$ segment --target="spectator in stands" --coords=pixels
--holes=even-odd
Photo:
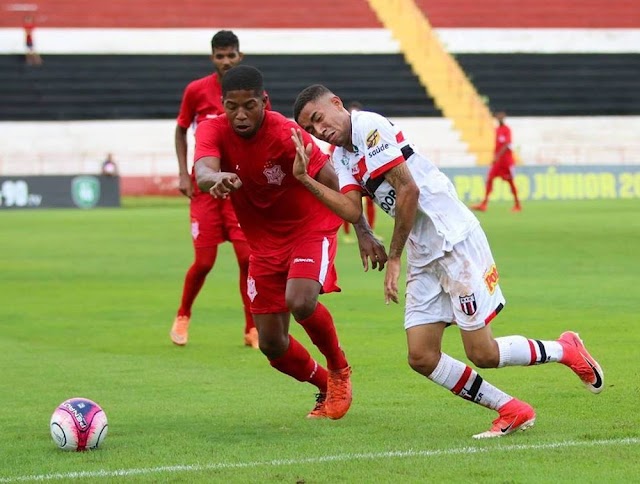
[[[367,220],[372,230],[375,230],[376,209],[372,197],[365,196],[364,198],[366,202],[366,212]],[[342,237],[343,242],[350,244],[355,242],[355,240],[350,233],[351,224],[344,220],[343,225],[344,236]],[[347,110],[351,113],[355,111],[363,111],[363,105],[358,101],[352,101],[346,105]],[[377,234],[374,234],[381,242],[384,238]],[[334,147],[332,145],[332,153]]]
[[[113,157],[112,153],[108,153],[106,159],[103,161],[101,169],[102,175],[111,176],[118,176],[118,169]]]
[[[183,287],[181,301],[170,332],[170,336],[174,344],[181,346],[187,344],[192,306],[216,260],[219,244],[228,241],[232,243],[239,267],[239,279],[240,293],[244,308],[244,345],[258,349],[258,335],[250,310],[250,301],[247,291],[247,282],[250,252],[248,243],[238,221],[230,199],[215,199],[206,192],[201,192],[195,182],[195,173],[190,173],[187,164],[187,131],[190,126],[195,130],[201,122],[224,114],[221,84],[224,74],[242,61],[243,55],[239,48],[239,38],[230,30],[221,30],[214,35],[211,41],[212,52],[211,57],[215,70],[211,75],[190,82],[184,91],[175,131],[175,146],[179,169],[179,191],[190,199],[190,213],[192,241],[195,252],[195,259],[186,274]],[[270,110],[270,102],[266,106]]]
[[[510,128],[505,123],[506,114],[503,110],[495,113],[495,117],[498,122],[496,130],[495,144],[493,161],[487,177],[484,200],[479,204],[472,206],[471,208],[478,211],[486,211],[495,178],[499,177],[506,181],[509,185],[514,198],[514,204],[512,211],[517,212],[521,212],[521,206],[518,198],[517,191],[514,181],[514,159],[511,146],[512,140]]]
[[[25,54],[26,64],[31,65],[38,66],[42,64],[42,60],[40,56],[35,49],[33,37],[33,32],[35,28],[35,18],[31,15],[26,15],[23,20],[23,27],[25,35],[26,55]]]

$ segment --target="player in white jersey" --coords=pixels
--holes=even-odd
[[[531,427],[535,421],[536,414],[530,405],[509,395],[487,382],[471,367],[443,353],[440,348],[444,330],[450,324],[458,324],[467,357],[479,368],[496,368],[558,362],[570,367],[590,391],[598,394],[604,387],[602,368],[589,353],[576,333],[567,330],[555,341],[534,340],[521,336],[493,337],[489,324],[506,303],[499,285],[498,271],[485,235],[477,219],[459,199],[451,182],[405,138],[401,130],[384,117],[372,112],[348,112],[339,98],[323,85],[313,85],[303,90],[297,97],[294,107],[295,121],[310,134],[337,147],[333,154],[334,165],[340,181],[340,193],[319,183],[306,173],[311,145],[304,146],[300,131],[292,132],[292,139],[297,147],[294,174],[312,193],[336,213],[350,222],[358,220],[362,212],[361,195],[364,191],[386,212],[396,220],[390,244],[384,286],[385,300],[398,303],[398,285],[402,252],[407,246],[407,278],[405,316],[409,363],[414,370],[463,398],[497,411],[498,415],[489,430],[476,434],[475,438],[498,437]]]

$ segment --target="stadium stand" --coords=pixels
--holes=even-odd
[[[480,94],[486,98],[492,109],[508,109],[512,116],[533,116],[620,115],[640,114],[640,94],[637,89],[637,76],[640,71],[640,54],[588,54],[529,54],[519,53],[515,49],[509,53],[456,54],[456,58]],[[454,2],[443,0],[415,0],[435,28],[536,28],[540,29],[561,28],[640,28],[638,5],[635,0],[565,0],[558,2],[539,0],[524,2],[517,0],[461,0]],[[554,35],[552,29],[546,33],[540,35]]]
[[[576,116],[640,114],[640,92],[637,77],[640,72],[640,54],[458,54],[456,58],[481,94],[487,96],[492,109],[509,109],[511,116]]]
[[[189,56],[159,55],[49,55],[44,66],[37,69],[24,68],[22,59],[16,56],[0,56],[0,120],[149,119],[175,118],[183,91],[188,81],[211,74],[212,66],[206,55]],[[388,116],[440,116],[439,112],[400,54],[376,55],[249,55],[245,61],[263,70],[274,109],[289,115],[297,92],[309,84],[319,82],[331,86],[346,100],[358,100],[370,109],[378,111]],[[359,82],[353,83],[353,72],[358,72]]]
[[[62,159],[69,162],[69,170],[81,170],[113,150],[121,161],[123,174],[172,174],[176,168],[171,144],[173,123],[182,91],[188,81],[211,72],[206,37],[219,28],[245,29],[242,39],[254,29],[299,29],[318,35],[313,46],[327,48],[326,39],[334,39],[334,45],[352,43],[358,54],[300,50],[272,55],[268,41],[257,51],[242,45],[248,54],[246,61],[264,69],[274,107],[288,114],[296,90],[312,81],[329,83],[345,100],[358,99],[369,108],[411,124],[424,148],[440,165],[469,166],[466,148],[449,120],[443,118],[397,49],[382,52],[366,51],[369,44],[355,34],[346,42],[326,29],[377,30],[383,27],[366,0],[330,0],[315,3],[311,14],[307,3],[294,0],[237,0],[233,2],[189,0],[188,6],[167,0],[39,0],[37,44],[44,52],[45,64],[37,70],[24,66],[22,44],[22,3],[2,3],[0,58],[0,122],[5,133],[12,133],[0,154],[0,173],[23,171],[32,159],[42,160],[32,170],[43,173],[58,170]],[[584,49],[572,54],[530,49],[523,53],[511,44],[492,51],[482,42],[475,42],[469,52],[460,47],[452,52],[491,107],[508,110],[525,163],[563,163],[569,158],[564,154],[571,150],[570,163],[633,162],[640,148],[635,141],[634,121],[640,114],[636,80],[639,67],[640,49],[610,50],[598,55]],[[440,34],[468,39],[468,32],[526,32],[530,48],[541,31],[547,41],[555,28],[582,29],[581,40],[589,29],[640,31],[636,0],[564,0],[554,3],[549,0],[492,0],[478,1],[416,0]],[[137,43],[149,27],[161,37],[165,28],[205,32],[204,40],[187,52],[157,49],[150,53]],[[82,51],[86,44],[110,46],[112,32],[138,39],[132,46],[143,50]],[[596,138],[615,124],[606,153],[590,157]],[[96,125],[108,126],[109,140],[93,136]],[[600,122],[590,115],[637,115]],[[32,130],[51,135],[31,146]],[[49,36],[56,35],[53,50],[47,53]],[[561,120],[552,117],[577,114],[583,117]],[[333,68],[347,66],[347,74]],[[61,149],[63,138],[70,148]],[[28,123],[11,123],[15,120],[33,121]],[[292,34],[290,45],[298,44]]]

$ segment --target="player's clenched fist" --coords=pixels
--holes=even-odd
[[[216,183],[211,187],[209,191],[212,196],[216,198],[226,198],[228,194],[239,189],[242,185],[242,181],[240,179],[236,174],[232,173],[219,173],[217,179]]]

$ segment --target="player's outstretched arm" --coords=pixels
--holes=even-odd
[[[213,157],[204,157],[196,160],[194,167],[196,175],[196,181],[201,191],[208,191],[213,196],[217,198],[226,198],[232,192],[237,190],[242,186],[242,182],[235,173],[223,172],[220,171],[220,159]]]
[[[362,214],[362,209],[361,196],[359,192],[351,192],[343,194],[336,190],[315,179],[308,174],[307,170],[312,150],[312,144],[308,143],[305,147],[301,131],[291,128],[292,134],[291,138],[296,147],[296,154],[293,166],[293,174],[309,191],[325,205],[340,217],[352,223],[357,223]],[[330,169],[326,164],[321,171]],[[327,181],[328,185],[337,185],[337,183],[331,183]]]
[[[296,147],[296,156],[294,160],[293,175],[324,204],[342,218],[353,223],[358,239],[360,255],[364,270],[368,271],[370,262],[372,268],[382,271],[387,260],[387,256],[384,246],[374,235],[363,214],[362,208],[361,195],[359,191],[351,191],[346,194],[340,193],[338,178],[330,163],[325,164],[317,174],[315,179],[308,175],[307,169],[313,146],[308,143],[305,147],[301,131],[292,128],[292,139]]]

